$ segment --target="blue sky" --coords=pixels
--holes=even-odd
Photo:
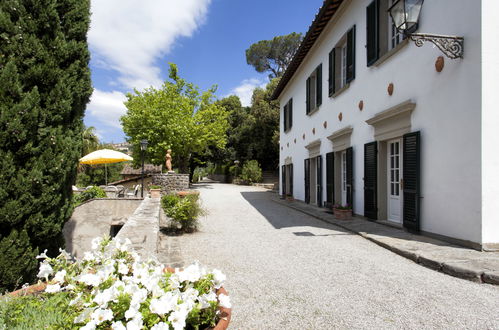
[[[240,96],[243,104],[248,104],[254,87],[266,85],[268,73],[260,74],[246,64],[245,51],[252,43],[293,32],[306,33],[323,0],[290,1],[278,0],[141,0],[92,0],[92,22],[88,37],[92,58],[90,62],[94,91],[85,116],[85,125],[95,127],[102,142],[121,142],[125,140],[119,120],[126,110],[123,104],[126,92],[151,86],[159,87],[167,77],[168,61],[178,64],[180,76],[206,90],[214,84],[218,85],[217,96],[221,98],[233,94]]]

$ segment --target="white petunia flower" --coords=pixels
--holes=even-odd
[[[96,255],[95,257],[94,253],[87,251],[84,252],[83,260],[86,261],[93,261],[96,259]]]
[[[178,272],[178,274],[180,282],[188,281],[191,282],[195,282],[199,280],[202,275],[201,270],[198,263],[195,263],[190,265],[182,271]]]
[[[93,239],[91,243],[92,245],[92,250],[97,250],[100,246],[102,242],[102,238],[101,237],[97,237]]]
[[[79,292],[75,298],[69,302],[70,307],[71,306],[76,304],[80,302],[81,300],[82,292]]]
[[[143,315],[139,314],[127,323],[127,330],[138,330],[142,329],[143,323],[142,316]]]
[[[139,305],[133,305],[131,304],[129,308],[125,313],[125,317],[127,320],[132,319],[136,317],[140,314],[139,311]]]
[[[93,300],[96,303],[101,306],[106,307],[107,307],[107,303],[112,300],[113,300],[113,290],[110,288],[103,291],[99,291],[95,296]]]
[[[88,322],[85,326],[81,327],[80,330],[94,330],[96,329],[96,325],[95,321],[91,320],[93,321]]]
[[[161,322],[156,324],[150,329],[153,330],[169,330],[169,325],[165,324],[167,323]]]
[[[72,257],[68,252],[63,249],[59,248],[60,255],[61,255],[67,260],[71,260],[72,258]]]
[[[184,329],[186,324],[186,318],[188,314],[186,307],[182,305],[178,305],[176,310],[172,312],[168,318],[168,321],[170,321],[172,326],[176,330]]]
[[[46,290],[45,288],[45,292],[50,293],[55,293],[61,291],[61,288],[59,284],[57,283],[53,285],[47,285]]]
[[[109,321],[113,319],[113,312],[109,309],[101,309],[99,308],[94,311],[91,316],[93,321],[98,325],[102,323],[102,322]]]
[[[158,299],[152,299],[150,304],[150,308],[151,312],[159,315],[163,315],[171,311],[176,307],[178,299],[178,297],[173,295],[172,292],[167,292],[167,293]]]
[[[116,330],[126,330],[126,328],[121,321],[116,321],[111,324],[111,329]]]
[[[129,273],[129,269],[127,265],[125,263],[121,262],[119,262],[118,265],[118,273],[125,275]]]
[[[53,270],[49,263],[44,262],[40,264],[39,272],[37,275],[37,277],[41,278],[45,278],[47,281],[49,276],[53,273]]]
[[[46,254],[48,250],[46,249],[45,248],[44,252],[37,256],[35,257],[38,259],[44,259],[49,258]]]
[[[64,269],[56,273],[53,279],[55,281],[59,283],[64,283],[65,281],[65,277],[67,273]]]
[[[219,303],[220,301],[220,306],[227,308],[231,308],[230,297],[224,294],[220,294],[218,297]]]
[[[97,286],[101,283],[101,279],[98,275],[89,273],[85,274],[83,274],[77,277],[76,279],[77,281],[85,284],[91,286]]]
[[[215,302],[217,301],[217,297],[215,293],[216,292],[210,292],[210,293],[199,296],[199,302],[201,305],[201,309],[210,307],[209,301],[210,302]]]
[[[212,272],[212,273],[214,276],[213,283],[215,288],[218,289],[221,287],[226,279],[226,275],[221,272],[220,270],[216,269],[215,268]]]
[[[74,323],[76,324],[85,322],[90,316],[94,310],[93,308],[85,308],[82,313],[75,318]]]

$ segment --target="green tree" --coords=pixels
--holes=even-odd
[[[253,66],[258,73],[270,72],[269,77],[272,78],[279,77],[284,72],[291,61],[302,40],[302,36],[301,33],[296,33],[292,33],[287,35],[274,37],[272,40],[262,40],[251,45],[246,51],[246,59],[248,64]]]
[[[214,88],[201,93],[197,87],[178,76],[178,70],[176,64],[170,64],[169,76],[170,80],[165,82],[160,89],[151,87],[141,92],[135,90],[134,94],[128,93],[126,102],[127,112],[121,119],[125,134],[129,137],[129,141],[134,147],[135,154],[140,154],[139,144],[142,139],[147,139],[149,143],[147,150],[147,157],[152,164],[163,164],[167,149],[172,149],[173,165],[185,173],[189,170],[189,162],[192,154],[205,152],[210,145],[220,149],[226,146],[227,114],[224,108],[214,103]],[[136,162],[140,161],[140,157],[134,157]]]
[[[71,187],[75,180],[78,161],[82,151],[83,114],[92,92],[89,67],[89,55],[86,37],[89,26],[90,0],[1,0],[0,5],[0,252],[0,289],[11,289],[17,284],[31,281],[34,277],[37,264],[35,257],[38,252],[48,248],[48,253],[54,255],[64,243],[62,233],[63,224],[72,214],[72,192]]]
[[[88,154],[89,153],[99,149],[99,140],[95,132],[95,127],[91,126],[87,127],[85,127],[85,128],[82,135],[82,144],[83,142],[82,150],[82,154],[81,152],[82,157]]]

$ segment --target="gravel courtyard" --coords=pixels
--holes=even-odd
[[[160,237],[164,244],[179,249],[179,259],[187,265],[196,259],[211,268],[220,268],[227,276],[227,287],[234,307],[230,329],[320,329],[371,328],[452,329],[459,328],[482,329],[499,329],[499,287],[462,280],[425,268],[344,230],[270,201],[271,193],[259,188],[224,184],[201,184],[196,189],[200,190],[203,205],[209,214],[201,220],[200,232],[176,237]]]

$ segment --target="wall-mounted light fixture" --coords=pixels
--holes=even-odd
[[[418,27],[419,18],[424,0],[397,0],[388,10],[391,16],[395,26],[399,31],[415,42],[417,47],[421,47],[427,41],[431,42],[437,47],[448,57],[452,59],[463,58],[463,49],[464,37],[430,34],[414,33]]]

